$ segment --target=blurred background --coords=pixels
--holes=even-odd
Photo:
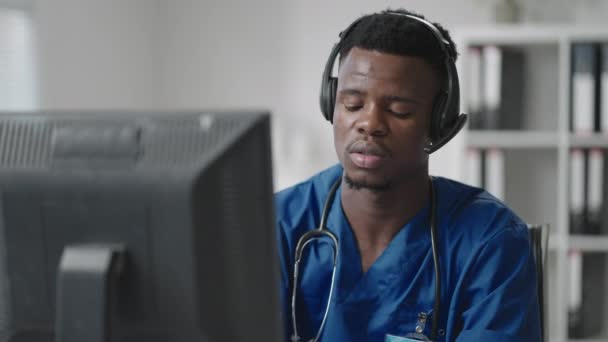
[[[336,163],[331,127],[320,115],[318,99],[321,71],[339,32],[360,15],[385,9],[402,7],[420,13],[450,29],[461,54],[458,65],[462,84],[462,110],[472,115],[467,130],[431,157],[431,173],[485,187],[512,207],[529,223],[550,224],[551,237],[548,249],[548,332],[551,341],[580,340],[608,341],[608,276],[606,271],[608,246],[605,212],[605,149],[608,145],[601,113],[608,113],[608,75],[608,0],[461,0],[357,1],[215,0],[0,0],[0,111],[107,109],[148,110],[202,109],[209,110],[267,109],[272,112],[275,189],[282,189]]]
[[[203,108],[208,109],[261,108],[273,111],[276,185],[279,190],[336,161],[329,124],[322,119],[318,107],[320,75],[329,51],[339,32],[360,15],[390,7],[404,7],[422,13],[453,31],[462,26],[490,25],[496,21],[501,2],[494,0],[344,1],[220,0],[0,0],[0,109],[162,109]],[[608,2],[596,0],[533,0],[519,2],[519,22],[550,22],[577,25],[594,23],[603,24],[608,10]],[[461,179],[460,157],[441,152],[433,160],[433,171]],[[449,170],[436,166],[442,157],[449,161]]]

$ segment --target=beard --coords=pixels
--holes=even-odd
[[[345,182],[351,189],[359,191],[360,190],[369,190],[377,193],[389,191],[391,188],[391,182],[388,180],[382,183],[376,183],[372,184],[364,180],[362,181],[358,181],[351,178],[346,174],[344,174],[343,178]]]

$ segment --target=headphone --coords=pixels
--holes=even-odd
[[[437,27],[430,22],[417,16],[395,12],[386,12],[385,14],[409,18],[422,24],[430,30],[439,42],[444,57],[443,62],[447,75],[445,82],[443,82],[441,91],[433,106],[430,123],[430,142],[425,146],[424,151],[429,154],[439,149],[455,136],[462,128],[466,122],[468,115],[459,113],[459,103],[460,93],[458,76],[454,58],[449,52],[450,43],[443,36]],[[338,81],[337,77],[332,76],[333,67],[340,51],[344,40],[357,24],[366,17],[362,17],[355,21],[339,34],[340,39],[333,47],[326,63],[322,78],[320,94],[320,105],[323,116],[333,124],[333,113],[335,105]]]

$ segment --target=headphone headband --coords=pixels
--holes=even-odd
[[[466,114],[459,114],[459,85],[457,72],[455,64],[455,57],[450,52],[451,44],[436,26],[427,20],[414,15],[396,12],[385,12],[384,14],[408,18],[424,25],[434,36],[438,42],[444,56],[443,60],[446,73],[446,78],[431,114],[430,143],[425,149],[426,153],[431,153],[443,146],[464,126],[467,118]],[[361,17],[353,22],[343,31],[339,34],[340,40],[333,46],[323,72],[320,96],[320,104],[322,113],[327,120],[333,123],[333,116],[338,82],[337,78],[332,76],[333,67],[345,39],[351,32],[365,17]]]

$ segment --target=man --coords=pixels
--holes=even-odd
[[[293,340],[354,341],[403,341],[430,338],[444,341],[539,341],[540,335],[536,277],[526,225],[510,209],[486,192],[444,178],[428,176],[428,154],[447,142],[462,126],[465,117],[452,114],[458,107],[457,77],[453,63],[458,53],[447,31],[417,18],[424,17],[402,10],[365,15],[347,29],[332,55],[340,54],[337,85],[331,80],[332,56],[326,68],[322,90],[322,111],[333,124],[335,148],[341,163],[275,195],[283,291],[284,316],[288,338]]]

